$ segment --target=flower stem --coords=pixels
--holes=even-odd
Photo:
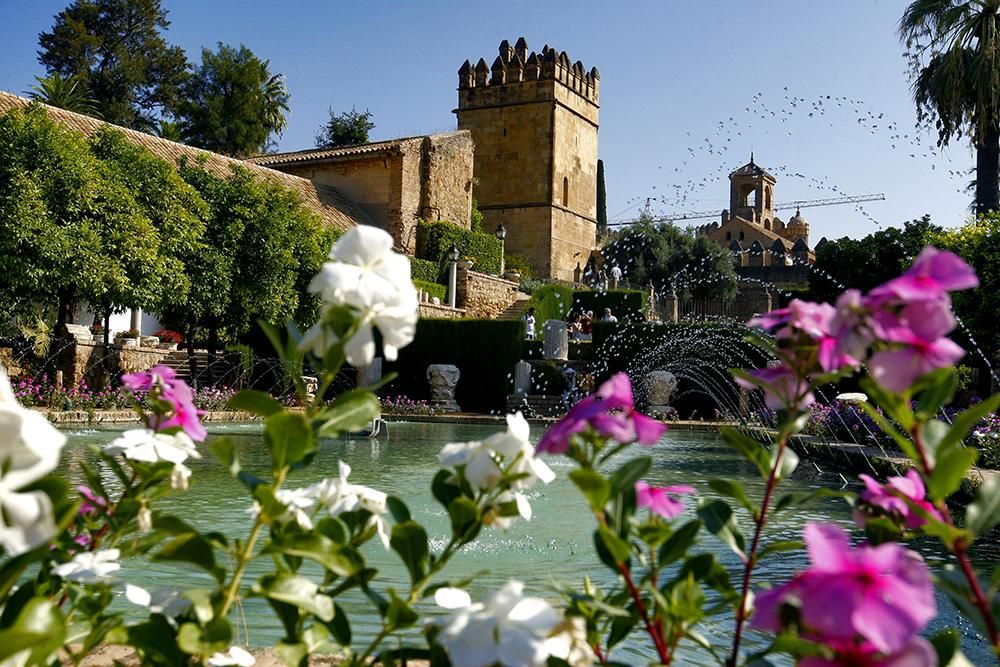
[[[671,656],[661,634],[651,620],[645,605],[638,590],[633,581],[628,566],[624,561],[618,564],[619,570],[625,580],[629,593],[635,604],[644,623],[647,632],[653,641],[661,664],[668,665],[671,663]]]
[[[732,648],[730,656],[726,663],[727,667],[735,667],[738,662],[740,645],[747,614],[747,604],[750,592],[752,573],[756,563],[756,555],[766,522],[770,501],[778,480],[778,476],[788,439],[788,430],[782,429],[779,435],[777,452],[767,480],[759,514],[755,519],[755,529],[750,548],[745,557],[740,600],[736,612],[736,626],[734,632]]]
[[[990,604],[971,563],[968,553],[968,545],[965,539],[960,539],[946,544],[955,556],[961,570],[970,588],[970,601],[981,615],[995,654],[1000,658],[1000,634],[990,609]],[[933,473],[933,466],[928,456],[922,437],[920,425],[913,425],[910,433],[920,459],[918,463],[925,476],[929,481]],[[945,523],[951,526],[955,525],[946,502],[942,499],[934,502]]]

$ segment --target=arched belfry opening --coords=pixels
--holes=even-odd
[[[755,163],[752,153],[749,162],[730,173],[730,215],[763,225],[765,220],[770,224],[774,219],[774,202],[773,197],[775,181],[775,177]]]

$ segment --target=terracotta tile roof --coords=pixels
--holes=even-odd
[[[269,179],[301,195],[306,206],[315,211],[327,225],[345,230],[360,224],[373,224],[368,215],[334,188],[241,160],[214,153],[123,127],[113,126],[132,141],[146,148],[159,157],[175,165],[182,156],[193,160],[201,156],[207,156],[205,168],[216,175],[229,176],[232,166],[239,165],[258,176]],[[89,135],[110,124],[95,118],[42,104],[42,106],[53,119],[69,128]],[[30,105],[30,100],[0,90],[0,114]]]
[[[400,153],[406,143],[419,142],[429,135],[420,135],[330,149],[308,149],[290,152],[259,155],[247,159],[248,162],[261,165],[279,165],[293,163],[319,161],[335,161],[342,158],[348,159],[360,156],[377,155],[392,155]],[[464,131],[455,131],[432,135],[438,137],[461,133]]]
[[[751,160],[752,161],[738,168],[730,173],[730,177],[735,176],[765,176],[773,180],[775,180],[773,175],[772,175]]]

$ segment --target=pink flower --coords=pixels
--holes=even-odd
[[[877,300],[897,299],[903,302],[912,302],[939,299],[944,293],[978,287],[979,281],[972,267],[952,252],[939,250],[932,246],[927,246],[922,251],[913,264],[904,274],[872,290],[870,296]]]
[[[665,425],[635,411],[631,384],[627,373],[617,373],[599,387],[595,393],[583,399],[569,410],[566,415],[543,435],[536,448],[536,452],[563,453],[568,449],[571,437],[585,430],[590,425],[602,435],[621,443],[636,442],[645,445],[654,444],[666,429]]]
[[[79,513],[83,515],[93,513],[103,512],[107,505],[107,500],[103,497],[97,495],[87,486],[79,485],[77,489],[83,500],[80,507]]]
[[[884,487],[867,474],[859,475],[867,488],[859,498],[864,504],[905,520],[907,527],[911,529],[918,528],[926,523],[926,518],[912,507],[911,503],[920,507],[937,520],[942,520],[940,513],[926,498],[926,490],[920,474],[914,469],[910,469],[904,476],[889,477]]]
[[[898,318],[891,315],[881,316],[884,324],[883,341],[892,344],[890,348],[874,353],[869,362],[869,373],[879,384],[891,391],[900,392],[911,386],[917,378],[936,369],[950,366],[966,355],[963,349],[945,336],[954,328],[955,323],[946,297],[908,304],[902,310]]]
[[[752,626],[775,632],[782,630],[780,608],[783,604],[796,603],[800,606],[800,627],[803,634],[822,642],[841,641],[852,642],[859,636],[880,653],[891,654],[904,649],[936,614],[933,586],[929,570],[919,555],[894,543],[886,543],[875,547],[865,546],[852,550],[847,533],[833,524],[808,523],[804,531],[811,566],[787,583],[758,595]]]
[[[915,636],[902,648],[890,654],[881,653],[869,642],[829,642],[829,647],[835,650],[835,656],[831,659],[816,657],[805,657],[798,663],[800,667],[938,667],[938,657],[934,647],[922,637]]]
[[[127,389],[133,392],[139,391],[148,392],[156,385],[166,388],[171,387],[177,382],[184,384],[182,380],[177,380],[175,370],[167,366],[155,366],[147,372],[140,372],[129,374],[125,374],[121,376],[122,382]]]
[[[794,409],[800,409],[805,408],[814,403],[814,395],[808,391],[808,383],[803,379],[797,376],[791,369],[784,365],[752,370],[750,374],[755,380],[736,378],[737,384],[746,389],[762,388],[764,392],[766,406],[773,410],[785,408]]]
[[[203,441],[208,433],[198,418],[203,412],[197,409],[193,402],[193,394],[189,386],[182,380],[177,378],[174,370],[165,366],[155,366],[150,371],[123,375],[122,382],[131,392],[149,392],[156,388],[160,391],[159,398],[172,406],[165,419],[163,415],[151,414],[147,415],[147,424],[151,429],[160,430],[179,427],[194,441]]]
[[[680,515],[684,508],[684,504],[679,500],[674,498],[669,494],[685,494],[696,493],[695,488],[685,485],[676,485],[664,487],[654,487],[641,480],[635,483],[636,498],[637,504],[642,507],[646,507],[670,521]]]

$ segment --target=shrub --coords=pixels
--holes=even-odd
[[[516,271],[520,273],[522,280],[533,278],[533,268],[528,258],[523,255],[517,254],[507,254],[505,257],[505,271]]]
[[[547,284],[535,290],[528,305],[536,309],[536,320],[540,325],[549,320],[561,320],[565,318],[573,302],[574,291],[568,286],[557,284]]]
[[[573,311],[593,311],[596,320],[601,318],[605,308],[610,308],[613,314],[621,320],[629,320],[633,321],[642,320],[648,299],[646,292],[639,290],[621,290],[596,291],[592,290],[578,290],[573,293]]]
[[[386,370],[399,372],[399,377],[387,388],[387,393],[402,394],[415,399],[430,398],[425,372],[429,364],[453,364],[460,369],[461,374],[456,393],[456,400],[464,410],[486,412],[503,410],[511,385],[511,380],[514,364],[521,359],[525,340],[525,325],[523,321],[420,319],[417,324],[415,339],[411,344],[401,350],[398,361],[386,364]]]
[[[178,332],[163,328],[159,329],[161,330],[156,331],[153,335],[159,338],[161,342],[170,343],[181,344],[185,341],[183,335]]]
[[[419,279],[414,279],[413,282],[415,286],[419,290],[426,291],[431,298],[436,297],[443,303],[447,300],[447,287],[437,283]]]
[[[431,283],[437,283],[440,277],[439,267],[437,263],[427,260],[414,258],[410,258],[411,268],[411,276],[414,281],[420,280]]]
[[[418,226],[418,245],[427,261],[436,263],[438,267],[438,276],[442,276],[448,269],[448,261],[447,254],[453,244],[458,247],[462,255],[475,258],[475,269],[486,273],[499,274],[502,244],[493,234],[472,231],[449,222],[441,221],[419,221]]]
[[[559,367],[552,361],[547,361],[540,364],[533,365],[531,376],[531,393],[536,395],[557,396],[561,396],[566,388],[566,384],[565,379]]]

